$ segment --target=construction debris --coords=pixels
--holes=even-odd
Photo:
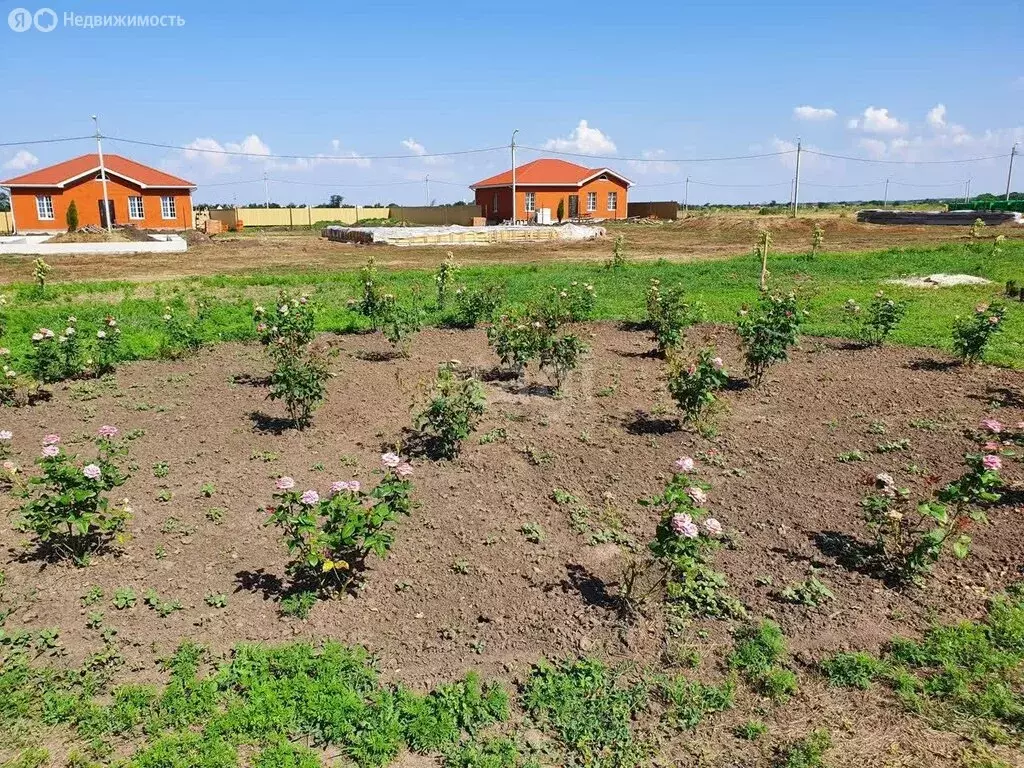
[[[388,244],[400,246],[425,245],[484,245],[495,243],[567,240],[578,241],[595,239],[607,235],[604,227],[570,224],[558,226],[531,227],[513,226],[466,227],[457,225],[427,227],[347,227],[334,225],[323,228],[322,236],[332,241],[362,244]]]
[[[1024,215],[1016,212],[987,211],[908,211],[870,209],[858,211],[857,221],[863,223],[893,225],[928,225],[971,226],[976,219],[981,219],[986,225],[1013,224],[1024,225]]]
[[[887,283],[920,288],[936,288],[963,285],[983,285],[992,282],[987,279],[972,275],[938,273],[924,277],[910,277],[886,280]]]

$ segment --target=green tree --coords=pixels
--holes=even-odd
[[[564,199],[560,199],[558,203],[556,212],[557,218],[560,223],[562,222],[565,216],[565,203]]]
[[[79,226],[79,217],[76,203],[73,199],[66,212],[66,224],[69,232],[76,232]]]

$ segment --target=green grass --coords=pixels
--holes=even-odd
[[[741,672],[750,685],[758,692],[776,701],[785,701],[797,690],[797,679],[794,673],[782,665],[788,655],[785,638],[778,625],[768,619],[757,623],[740,628],[736,633],[736,644],[734,650],[728,659],[728,666]]]
[[[258,273],[241,276],[214,276],[148,284],[126,281],[54,282],[40,298],[31,284],[13,284],[6,289],[11,299],[3,343],[12,350],[16,364],[27,356],[30,334],[41,325],[60,328],[68,314],[77,315],[82,333],[89,333],[108,312],[116,315],[124,331],[123,346],[128,358],[152,358],[158,354],[162,337],[163,307],[200,294],[209,300],[210,318],[202,332],[207,341],[253,339],[252,302],[271,302],[279,289],[310,291],[319,306],[317,325],[320,331],[348,332],[365,327],[365,321],[345,306],[346,299],[358,295],[358,271]],[[832,253],[812,259],[806,254],[773,255],[770,266],[777,290],[796,289],[809,313],[804,332],[821,335],[853,335],[844,319],[842,305],[848,298],[867,303],[884,279],[902,275],[925,275],[937,272],[961,272],[989,277],[995,284],[930,290],[885,286],[890,296],[911,301],[907,315],[892,337],[893,342],[950,349],[950,331],[955,315],[969,313],[977,303],[998,298],[1007,279],[1024,280],[1024,241],[1005,241],[1002,254],[992,257],[990,243],[904,248],[870,252]],[[739,306],[755,301],[758,266],[750,255],[731,259],[680,264],[665,262],[634,264],[623,270],[605,270],[601,264],[552,263],[547,265],[479,266],[461,268],[459,281],[471,285],[500,282],[510,305],[522,305],[536,298],[552,284],[564,285],[574,280],[593,282],[597,294],[596,319],[638,319],[643,315],[644,294],[651,278],[682,283],[690,295],[706,304],[710,321],[734,323]],[[1024,304],[1009,301],[1005,331],[995,337],[987,358],[992,362],[1024,368]],[[415,285],[426,296],[433,296],[432,270],[379,270],[387,287],[406,297]],[[445,318],[428,309],[428,321],[437,323]]]
[[[99,760],[124,748],[131,755],[122,768],[236,768],[240,747],[251,745],[261,751],[253,764],[302,767],[319,765],[308,751],[289,745],[293,741],[328,748],[361,768],[390,765],[403,746],[422,753],[455,752],[480,729],[509,717],[508,697],[501,685],[485,684],[473,673],[422,696],[398,686],[382,686],[372,661],[364,650],[327,642],[320,648],[299,644],[274,647],[238,646],[229,662],[207,676],[199,674],[206,656],[200,647],[185,643],[166,664],[170,678],[162,690],[150,686],[124,685],[107,697],[105,679],[88,662],[82,670],[63,671],[35,666],[26,652],[7,652],[0,669],[0,753],[27,747],[39,738],[41,726],[66,728],[68,739]],[[34,756],[31,750],[22,753],[24,762]]]
[[[832,685],[867,689],[876,681],[884,682],[907,709],[925,716],[934,726],[949,730],[974,732],[992,741],[1014,740],[1024,744],[1024,613],[1024,592],[1018,590],[992,599],[986,619],[931,627],[920,641],[898,638],[890,642],[880,659],[866,653],[839,654],[822,663],[822,671]]]

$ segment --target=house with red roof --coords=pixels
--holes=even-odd
[[[561,202],[566,220],[626,218],[628,189],[633,182],[607,167],[589,168],[559,159],[539,159],[516,167],[515,211],[513,216],[512,169],[470,185],[475,193],[475,202],[489,221],[536,221],[538,210],[549,209],[553,220]]]
[[[88,154],[0,182],[0,186],[9,188],[15,229],[19,233],[66,231],[66,212],[73,200],[76,204],[80,226],[105,225],[103,185],[100,178],[100,162],[97,154]],[[191,195],[196,186],[191,182],[115,154],[104,154],[104,167],[107,180],[107,206],[112,224],[130,224],[144,229],[167,230],[181,230],[194,228]]]

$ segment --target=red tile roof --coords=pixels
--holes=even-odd
[[[1,186],[41,186],[62,187],[69,181],[99,169],[99,159],[97,154],[87,154],[1,182]],[[196,187],[193,183],[115,154],[104,154],[104,165],[107,172],[138,183],[143,187],[174,187]]]
[[[541,185],[580,186],[586,181],[603,173],[610,173],[628,184],[632,183],[626,178],[606,167],[589,168],[559,159],[539,159],[516,167],[516,184],[526,186]],[[470,188],[511,186],[512,180],[512,169],[475,183]]]

